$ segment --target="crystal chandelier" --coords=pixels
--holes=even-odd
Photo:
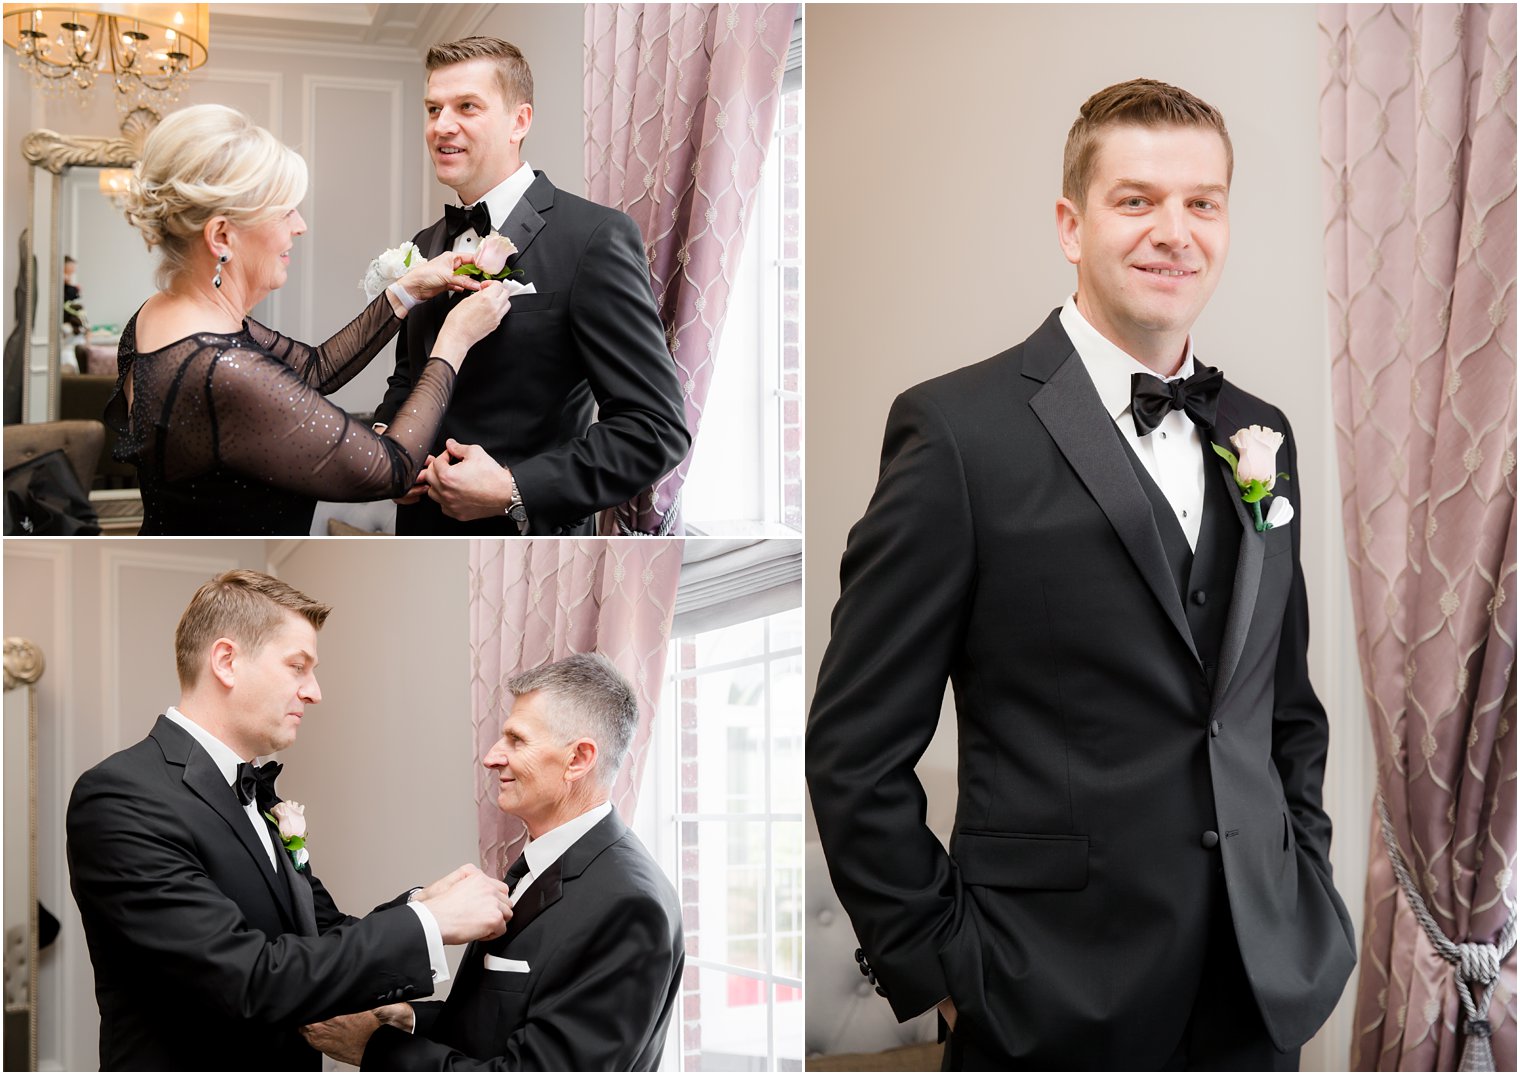
[[[206,63],[209,34],[209,4],[118,4],[32,5],[4,4],[4,43],[16,51],[22,68],[42,91],[87,103],[98,78],[112,82],[118,107],[124,115],[140,107],[161,114],[183,94],[188,72]]]

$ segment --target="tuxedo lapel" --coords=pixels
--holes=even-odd
[[[513,907],[512,915],[504,935],[487,945],[487,951],[494,955],[502,955],[509,944],[541,914],[560,899],[562,894],[562,863],[558,859],[541,875],[536,878]]]
[[[271,838],[276,850],[276,857],[282,877],[290,892],[294,911],[294,920],[301,935],[316,936],[318,932],[310,883],[306,876],[296,870],[289,854],[284,848],[276,826],[270,825]]]
[[[555,189],[550,181],[540,172],[502,224],[497,229],[499,233],[512,241],[518,252],[508,261],[514,268],[544,227],[545,223],[540,211],[553,206]]]
[[[446,218],[441,217],[436,223],[419,235],[420,240],[417,244],[424,258],[429,259],[443,253],[447,242]]]
[[[1211,705],[1216,710],[1223,700],[1244,648],[1258,596],[1264,553],[1263,535],[1257,532],[1253,521],[1240,497],[1228,462],[1214,454],[1232,489],[1231,500],[1242,529],[1230,607],[1221,643],[1218,668]],[[1215,426],[1211,435],[1213,443],[1235,452],[1229,443],[1231,432],[1240,427],[1222,391]]]
[[[1138,570],[1196,661],[1198,656],[1150,504],[1129,463],[1119,435],[1079,357],[1053,315],[1046,328],[1055,322],[1054,334],[1040,333],[1042,343],[1064,343],[1064,358],[1057,347],[1044,349],[1043,355],[1030,355],[1024,374],[1044,381],[1044,386],[1031,398],[1030,406],[1110,522]]]
[[[258,839],[237,799],[236,794],[208,755],[196,745],[188,734],[181,732],[186,742],[183,752],[184,784],[221,817],[253,860],[271,895],[290,921],[296,921],[288,887],[272,867],[267,852]]]

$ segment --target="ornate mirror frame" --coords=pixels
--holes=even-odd
[[[27,696],[27,806],[28,849],[27,964],[28,978],[27,989],[29,1070],[38,1070],[38,1030],[37,1003],[39,982],[38,961],[38,927],[37,738],[36,684],[42,675],[45,665],[42,653],[34,643],[20,637],[5,637],[4,642],[4,688],[6,693],[25,688]]]
[[[22,257],[26,310],[35,311],[26,335],[26,365],[22,388],[22,421],[29,422],[57,420],[59,414],[62,289],[62,216],[63,178],[69,167],[132,167],[139,158],[143,142],[159,120],[158,114],[141,107],[122,120],[122,135],[114,138],[70,136],[42,128],[29,133],[21,140],[22,157],[31,164],[28,182],[28,200],[31,207],[31,223]],[[33,400],[38,376],[45,375],[45,401]],[[46,326],[46,339],[37,339],[38,326]],[[47,286],[39,286],[39,281],[51,281]]]

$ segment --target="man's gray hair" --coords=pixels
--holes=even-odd
[[[584,737],[595,740],[598,747],[597,776],[606,787],[610,788],[628,752],[638,721],[638,701],[632,686],[607,657],[589,652],[574,655],[519,674],[508,681],[507,686],[515,697],[540,691],[551,701],[545,712],[554,729],[568,740]]]

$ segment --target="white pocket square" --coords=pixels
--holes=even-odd
[[[1277,528],[1285,526],[1291,521],[1294,515],[1293,505],[1286,498],[1279,496],[1274,496],[1270,505],[1265,520],[1268,528]]]
[[[532,282],[524,284],[517,281],[508,279],[502,282],[509,292],[509,298],[522,294],[536,294],[536,287]]]
[[[484,969],[491,971],[522,973],[527,973],[531,970],[527,961],[498,957],[487,953],[484,957]]]

